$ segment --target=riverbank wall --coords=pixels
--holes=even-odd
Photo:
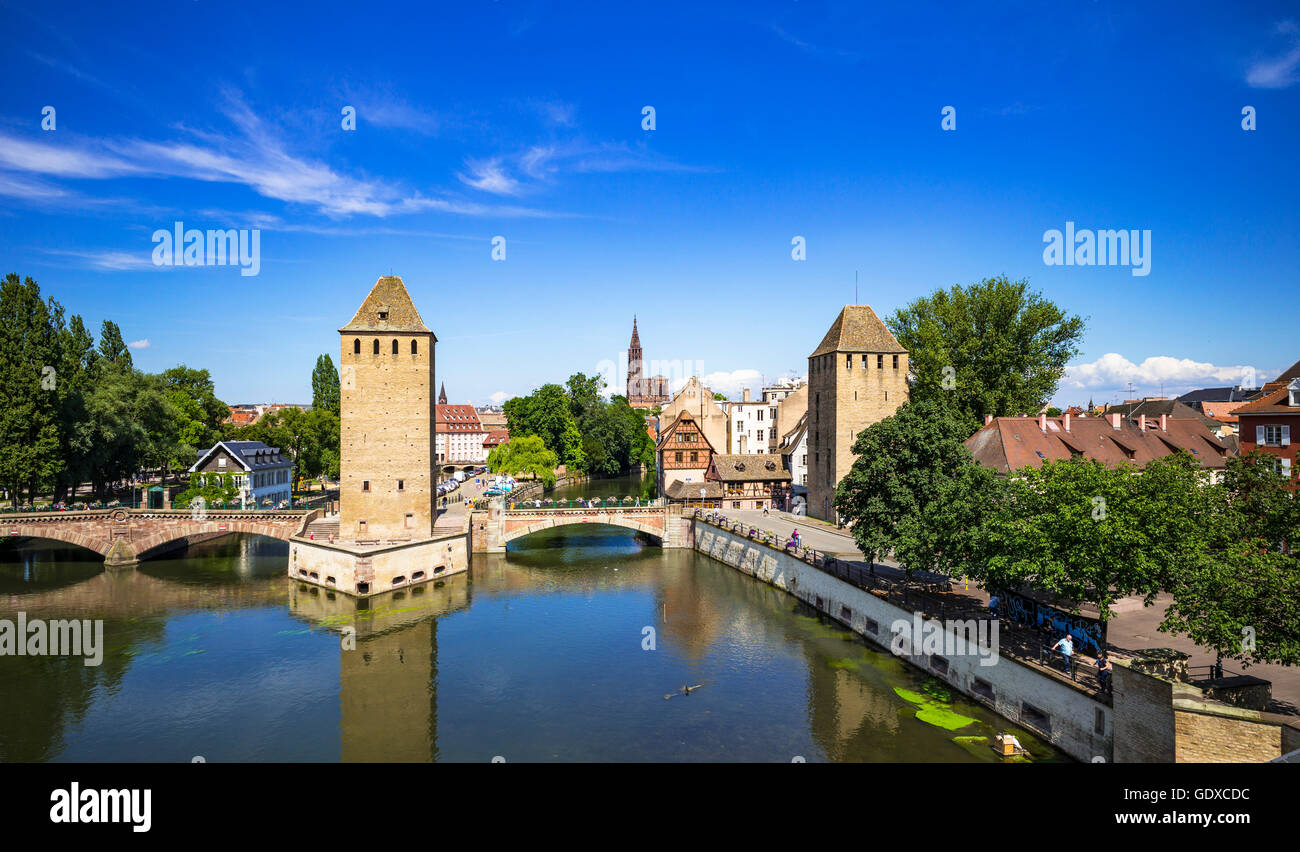
[[[688,528],[687,546],[786,592],[878,646],[893,653],[1004,718],[1041,735],[1061,751],[1081,761],[1113,760],[1113,712],[1110,705],[973,641],[954,625],[935,622],[934,630],[941,630],[933,645],[917,633],[918,615],[827,573],[801,557],[712,524],[696,516]]]

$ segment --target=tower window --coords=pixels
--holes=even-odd
[[[362,488],[363,492],[370,492],[370,483],[367,479],[367,481],[363,481]]]
[[[411,354],[413,355],[418,354],[418,342],[412,339],[411,344]]]
[[[399,354],[399,343],[395,338],[392,342],[392,354],[396,355]]]
[[[388,321],[388,311],[378,311],[378,319],[381,321]]]
[[[380,352],[380,346],[379,342],[376,338],[373,342],[373,346],[372,350],[374,355],[378,355]]]
[[[898,369],[899,365],[899,355],[893,355],[893,363],[892,365],[894,369]]]
[[[846,369],[852,370],[852,355],[847,353],[846,358]]]
[[[877,356],[877,369],[883,369],[883,355],[879,354]]]
[[[353,350],[354,354],[360,354],[361,349],[361,345],[359,339],[354,339],[354,345]]]
[[[397,480],[397,491],[404,491],[404,480]]]

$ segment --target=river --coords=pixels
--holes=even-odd
[[[586,526],[552,529],[511,543],[507,554],[475,556],[470,574],[360,602],[286,578],[287,543],[255,537],[228,537],[122,571],[107,573],[94,555],[48,541],[0,547],[0,619],[103,619],[103,663],[86,667],[80,657],[0,656],[0,760],[9,761],[555,761],[996,761],[989,744],[995,733],[1011,730],[1039,761],[1065,760],[1045,743],[814,613],[784,594],[694,551],[664,550],[619,528]],[[576,485],[561,497],[644,495],[640,477]]]

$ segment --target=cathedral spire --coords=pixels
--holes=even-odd
[[[447,396],[445,390],[445,381],[441,386],[438,402],[439,405],[447,405]]]
[[[629,348],[635,350],[639,350],[641,346],[638,333],[636,316],[634,314],[634,322],[631,340]]]

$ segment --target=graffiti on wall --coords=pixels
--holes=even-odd
[[[1002,593],[1000,597],[1005,617],[1014,622],[1035,627],[1050,625],[1056,638],[1067,632],[1073,637],[1076,653],[1087,653],[1096,654],[1106,646],[1106,625],[1102,621],[1080,615],[1075,615],[1015,593]]]

